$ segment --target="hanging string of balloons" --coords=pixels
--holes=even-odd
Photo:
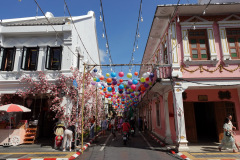
[[[153,83],[154,74],[149,72],[144,73],[140,79],[139,81],[137,77],[138,76],[138,72],[134,72],[133,76],[132,73],[127,73],[127,80],[123,80],[124,75],[126,75],[122,71],[118,73],[118,77],[116,72],[106,73],[105,77],[104,75],[102,75],[95,67],[91,73],[94,78],[93,79],[91,83],[91,85],[93,85],[100,90],[100,94],[104,96],[108,99],[109,103],[112,104],[113,107],[119,111],[123,112],[125,108],[132,107],[136,106],[138,102],[139,98],[139,96],[145,92]]]

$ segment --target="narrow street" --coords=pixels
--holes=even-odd
[[[120,133],[117,133],[117,138],[113,140],[113,136],[108,132],[107,136],[102,136],[98,138],[97,142],[91,145],[83,154],[84,155],[79,156],[78,160],[130,160],[134,160],[136,159],[141,160],[145,160],[149,159],[154,160],[165,160],[170,159],[172,160],[177,159],[169,155],[166,151],[166,149],[161,147],[155,142],[146,134],[137,132],[136,133],[134,137],[130,137],[130,139],[126,145],[123,144],[122,137]]]

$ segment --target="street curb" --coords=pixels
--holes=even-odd
[[[82,154],[81,149],[79,150],[81,151],[79,151],[74,154],[69,158],[37,158],[37,160],[73,160]],[[84,145],[83,150],[84,152],[91,144],[91,142],[92,144],[94,140],[101,135],[102,132],[99,132],[92,140]],[[13,158],[9,158],[5,159],[0,159],[1,160],[36,160],[36,158],[19,158],[21,159]]]
[[[190,160],[187,156],[180,152],[176,153],[174,150],[169,147],[167,147],[168,150],[171,155],[172,153],[175,157],[177,154],[178,157],[184,160]],[[152,137],[150,138],[152,138],[163,147],[167,146],[166,145],[166,143],[165,143],[160,140],[154,135],[151,133],[148,134]]]
[[[94,140],[102,134],[102,132],[99,132],[94,138],[84,145],[83,150],[84,151],[92,144]],[[80,151],[77,152],[71,156],[68,160],[73,160],[82,154],[81,148]],[[58,159],[53,159],[56,160]]]

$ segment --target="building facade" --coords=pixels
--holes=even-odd
[[[176,144],[180,151],[189,150],[188,143],[213,142],[220,142],[223,136],[223,122],[225,117],[230,113],[233,117],[233,125],[237,127],[236,134],[236,141],[240,140],[239,124],[240,114],[239,102],[240,98],[240,57],[239,42],[240,26],[239,3],[229,3],[219,4],[206,5],[200,4],[178,5],[170,5],[158,6],[155,13],[144,54],[142,63],[153,63],[157,66],[149,68],[145,66],[141,67],[140,74],[153,71],[155,74],[154,84],[148,90],[145,95],[141,96],[138,111],[140,116],[144,117],[148,123],[148,129],[150,130],[170,144]],[[169,64],[169,67],[158,67],[157,64]]]
[[[52,103],[48,94],[47,93],[33,94],[23,98],[15,95],[19,90],[23,90],[28,87],[30,83],[20,81],[25,77],[30,77],[38,83],[40,81],[39,77],[39,73],[43,73],[48,81],[50,83],[54,84],[59,83],[59,79],[60,75],[69,76],[73,75],[73,70],[77,68],[81,72],[83,72],[83,61],[88,59],[88,63],[93,64],[100,64],[99,50],[98,46],[95,15],[93,11],[89,11],[87,15],[70,17],[54,17],[52,13],[48,12],[44,16],[21,18],[2,20],[0,24],[0,86],[1,104],[14,103],[24,105],[32,110],[32,112],[28,114],[21,113],[17,114],[16,121],[25,120],[38,120],[39,126],[39,136],[46,137],[53,135],[54,112],[53,114],[50,109]],[[62,106],[66,106],[64,115],[72,112],[72,100],[66,97],[63,92],[62,99],[63,97]]]

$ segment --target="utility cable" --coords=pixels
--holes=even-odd
[[[66,0],[64,0],[64,2],[66,6],[66,8],[70,17],[74,27],[77,33],[78,37],[80,40],[85,50],[89,57],[92,61],[93,63],[97,64],[92,58],[86,48],[86,47],[83,42],[80,36],[75,24],[72,18],[70,11],[66,2]]]

